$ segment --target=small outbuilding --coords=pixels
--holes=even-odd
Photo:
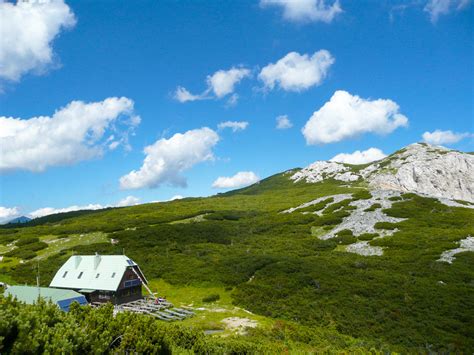
[[[50,301],[58,306],[62,310],[67,312],[72,302],[76,302],[81,305],[85,305],[88,303],[85,297],[81,294],[72,290],[68,290],[44,287],[26,286],[9,286],[4,293],[5,297],[11,296],[21,302],[28,304],[32,304],[37,303],[40,298],[48,302]]]
[[[148,282],[137,264],[125,255],[75,255],[70,257],[57,272],[50,284],[50,287],[73,290],[83,294],[90,303],[101,303],[110,302],[114,304],[120,304],[137,300],[143,298],[142,293],[142,285],[146,286]]]

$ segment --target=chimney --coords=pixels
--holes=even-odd
[[[80,256],[76,255],[75,257],[74,255],[75,261],[75,266],[76,270],[78,268],[80,263],[82,259]]]
[[[97,268],[101,260],[101,256],[96,252],[96,254],[94,258],[94,269],[98,269]]]

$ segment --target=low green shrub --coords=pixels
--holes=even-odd
[[[27,246],[22,247],[23,250],[27,250],[36,251],[42,250],[48,247],[48,244],[44,242],[41,241],[33,243],[25,245]]]
[[[35,237],[22,237],[14,244],[19,247],[20,247],[25,245],[34,243],[39,242],[39,238]]]
[[[343,211],[339,211],[334,213],[325,215],[322,216],[317,218],[314,222],[316,226],[318,226],[337,225],[341,223],[344,217],[350,216],[349,215],[349,213]]]
[[[209,303],[214,302],[220,299],[220,295],[218,294],[212,294],[207,296],[202,299],[202,302]]]
[[[326,199],[310,206],[297,210],[300,212],[314,212],[319,211],[325,208],[328,204],[333,202],[334,200],[334,198],[333,197]]]
[[[373,204],[369,207],[364,210],[365,212],[369,212],[374,211],[377,209],[381,208],[383,206],[379,203],[374,203],[376,204]]]
[[[345,230],[342,230],[336,233],[337,236],[353,236],[353,234],[352,230],[347,229],[343,229]]]
[[[257,215],[257,213],[252,211],[245,211],[231,210],[229,211],[219,211],[211,213],[208,213],[204,218],[208,220],[215,220],[220,221],[224,220],[237,221],[242,218],[249,217],[253,217]]]
[[[14,241],[15,241],[16,238],[15,235],[11,234],[9,235],[0,235],[0,244],[6,245]]]
[[[364,233],[356,237],[360,240],[365,241],[371,240],[380,235],[376,233]]]
[[[387,222],[378,222],[373,226],[377,229],[393,230],[397,228],[399,226],[395,223]]]
[[[332,239],[322,240],[319,239],[314,243],[313,248],[316,250],[331,250],[335,248],[336,247],[336,243],[334,240],[334,238],[330,238]]]
[[[338,244],[345,245],[352,244],[356,242],[357,242],[357,238],[352,235],[339,235],[331,239]]]
[[[18,248],[16,248],[5,254],[4,255],[4,256],[9,257],[14,257],[26,260],[34,258],[37,254],[34,251],[26,249]]]
[[[349,203],[352,202],[352,199],[346,199],[339,202],[332,204],[324,209],[323,214],[330,214],[336,211],[342,210],[349,206]]]
[[[371,193],[367,190],[361,190],[357,192],[352,194],[353,201],[354,200],[364,200],[372,198],[372,197]]]

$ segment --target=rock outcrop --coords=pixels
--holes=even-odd
[[[438,146],[434,146],[423,143],[416,143],[408,146],[382,160],[372,163],[363,169],[340,163],[318,161],[289,177],[296,182],[302,180],[311,183],[318,182],[328,178],[349,182],[362,181],[362,179],[368,182],[370,188],[376,190],[388,190],[404,192],[412,192],[440,198],[455,199],[474,202],[474,155],[461,152]]]
[[[344,181],[356,181],[361,177],[358,175],[353,173],[349,167],[337,162],[317,161],[316,162],[301,170],[294,174],[289,178],[296,182],[301,181],[305,181],[309,183],[314,183],[322,181],[327,178],[333,178],[337,180]]]
[[[454,249],[448,250],[442,253],[441,257],[437,260],[440,261],[446,262],[451,264],[456,258],[455,255],[459,253],[466,252],[471,251],[469,252],[474,252],[474,237],[468,236],[468,237],[459,241],[459,247]]]
[[[464,200],[474,202],[474,156],[442,147],[432,146],[425,144],[412,144],[401,151],[377,163],[378,167],[375,171],[369,172],[365,169],[361,171],[361,175],[367,174],[366,178],[369,182],[369,187],[381,189],[420,193],[435,197]],[[386,162],[382,168],[379,167]]]

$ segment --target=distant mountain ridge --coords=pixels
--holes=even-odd
[[[17,224],[26,223],[32,220],[32,219],[26,216],[21,216],[16,218],[15,218],[7,222],[6,224]]]
[[[318,161],[299,171],[290,177],[294,181],[305,181],[311,183],[318,182],[328,178],[350,182],[362,180],[366,180],[371,189],[389,190],[404,192],[412,192],[440,198],[456,199],[474,202],[474,158],[472,154],[460,152],[439,146],[435,146],[424,143],[416,143],[408,146],[379,161],[363,165],[352,165],[334,162]]]

